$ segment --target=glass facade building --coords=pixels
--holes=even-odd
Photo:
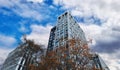
[[[59,46],[67,45],[68,40],[73,39],[77,39],[82,40],[80,41],[84,44],[88,44],[87,43],[84,32],[83,31],[74,19],[69,12],[65,12],[65,13],[58,17],[56,26],[55,26],[51,29],[48,45],[48,50],[52,50],[58,47]]]
[[[21,45],[11,52],[9,54],[2,67],[1,70],[28,70],[28,65],[31,64],[36,64],[37,61],[36,61],[38,54],[37,54],[39,50],[38,48],[36,51],[35,45],[31,45],[33,46],[29,45],[33,43],[32,42],[28,43],[26,42],[22,44]]]
[[[107,66],[103,60],[98,54],[94,54],[93,58],[93,62],[96,67],[97,68],[101,70],[109,70],[108,66]]]
[[[69,46],[68,42],[70,39],[74,39],[79,41],[81,42],[77,42],[75,43],[77,46],[80,45],[83,47],[85,46],[83,45],[87,45],[87,41],[85,37],[85,33],[83,31],[72,16],[71,15],[69,12],[66,12],[64,13],[58,17],[57,22],[57,23],[51,30],[49,39],[47,51],[51,51],[56,49],[56,48],[64,46],[66,47],[70,47],[70,44]],[[88,66],[86,70],[93,70],[89,68],[91,67],[92,68],[93,67],[94,69],[94,67],[98,70],[109,70],[109,69],[102,59],[100,57],[98,54],[94,54],[92,53],[90,54],[92,55],[90,60],[89,57],[85,57],[81,56],[81,53],[83,52],[79,53],[76,55],[69,54],[68,57],[71,58],[73,56],[75,56],[75,58],[72,59],[78,64],[82,63],[79,61],[79,58],[82,58],[86,61],[88,61],[88,64],[85,65]],[[77,61],[76,58],[77,57],[79,57]],[[59,60],[62,62],[62,59]],[[84,49],[86,52],[88,51]]]

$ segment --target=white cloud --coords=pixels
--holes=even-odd
[[[9,47],[13,45],[14,43],[15,45],[16,39],[13,37],[7,36],[0,34],[0,47],[4,47],[3,48],[5,47]]]
[[[0,0],[0,8],[2,6],[6,7],[13,6],[12,2],[8,1],[10,0],[3,1],[5,0]]]
[[[0,34],[0,64],[1,66],[9,53],[10,52],[14,49],[8,49],[10,48],[16,43],[16,39],[13,37],[7,36]]]
[[[34,19],[38,21],[41,21],[42,20],[42,16],[39,11],[32,8],[30,8],[32,7],[28,5],[24,3],[23,3],[19,0],[9,0],[3,1],[5,0],[0,0],[0,7],[5,7],[12,10],[14,12],[18,15],[25,18],[29,18]],[[36,1],[37,1],[38,0],[36,0]],[[3,12],[4,14],[4,11]]]
[[[42,0],[27,0],[28,2],[31,1],[29,2],[41,3],[44,1]]]
[[[116,20],[118,19],[115,19],[120,17],[119,12],[120,12],[119,9],[120,11],[119,4],[120,6],[119,0],[115,0],[114,2],[111,0],[106,0],[108,1],[102,0],[83,0],[85,1],[81,0],[68,0],[70,1],[64,0],[54,0],[54,4],[59,5],[57,4],[62,4],[64,9],[68,9],[72,12],[74,12],[74,15],[83,16],[87,16],[92,14],[93,16],[93,14],[102,19],[106,19],[110,20],[108,19],[114,17],[115,21]]]
[[[100,55],[103,59],[110,69],[111,70],[120,70],[120,66],[119,68],[120,64],[120,58],[118,58],[120,54],[120,51],[116,51],[116,52],[111,54],[103,53],[99,53]],[[111,58],[111,56],[112,56],[112,57]]]
[[[88,25],[87,24],[79,23],[80,27],[82,28],[85,33],[87,39],[92,39],[92,43],[91,46],[94,45],[96,45],[96,38],[98,37],[95,37],[101,35],[102,29],[100,26],[92,24]]]
[[[36,43],[45,45],[47,47],[49,37],[50,31],[50,29],[53,27],[50,25],[43,26],[41,25],[34,24],[32,25],[31,26],[32,31],[29,36],[28,34],[27,37],[27,38],[35,41]]]
[[[28,31],[25,27],[25,26],[22,25],[19,30],[22,32],[27,32]]]
[[[109,27],[108,27],[103,24],[101,26],[93,24],[87,25],[89,24],[85,24],[81,23],[79,24],[84,31],[86,35],[87,38],[92,38],[94,40],[99,40],[109,42],[113,41],[118,40],[117,37],[117,35],[120,35],[120,32],[119,31],[115,31],[111,29],[114,27],[117,27],[112,25]]]
[[[25,33],[29,31],[27,27],[26,29],[26,24],[28,24],[28,22],[26,21],[21,21],[19,22],[20,26],[19,31]]]
[[[17,14],[21,16],[26,18],[30,18],[40,21],[42,20],[42,17],[39,11],[33,9],[29,7],[29,5],[22,3],[19,1],[12,1],[15,7],[16,5],[16,8],[13,8],[13,11]]]
[[[8,55],[13,49],[1,49],[0,47],[0,65],[2,65],[7,57]]]

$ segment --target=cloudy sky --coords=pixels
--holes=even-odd
[[[99,54],[103,59],[108,66],[109,66],[110,70],[120,70],[120,8],[120,4],[119,0],[73,0],[0,0],[0,65],[3,63],[9,52],[16,48],[22,38],[22,35],[27,34],[28,38],[33,40],[37,43],[39,43],[43,44],[47,46],[47,44],[49,36],[50,29],[56,24],[58,16],[66,11],[70,11],[72,15],[76,20],[80,26],[84,31],[87,39],[93,39],[92,44],[90,44],[90,47],[94,52],[99,53]]]

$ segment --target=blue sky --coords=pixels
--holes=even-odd
[[[22,35],[26,34],[28,39],[32,39],[33,40],[37,43],[40,44],[40,43],[46,45],[47,47],[47,44],[49,36],[50,29],[56,24],[58,16],[66,11],[70,11],[72,15],[78,23],[85,33],[87,39],[93,39],[93,41],[91,45],[90,43],[90,48],[94,50],[95,52],[99,53],[101,57],[105,60],[106,64],[109,65],[110,69],[113,70],[119,70],[120,68],[120,55],[120,29],[120,17],[119,12],[120,14],[120,10],[119,6],[120,6],[119,0],[115,0],[114,2],[111,0],[103,1],[105,0],[68,0],[70,1],[66,0],[9,0],[3,1],[5,0],[0,0],[0,64],[2,64],[5,59],[6,58],[8,53],[17,47],[18,43],[22,40]]]

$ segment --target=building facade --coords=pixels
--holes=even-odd
[[[57,23],[51,30],[49,39],[47,51],[52,51],[57,49],[58,48],[63,46],[69,48],[67,53],[68,53],[67,57],[68,59],[72,59],[72,61],[74,61],[76,67],[77,65],[79,69],[80,67],[81,66],[83,67],[83,66],[87,68],[84,70],[109,70],[109,69],[102,59],[97,55],[99,54],[93,54],[93,53],[89,55],[89,50],[86,48],[88,48],[87,43],[87,41],[85,37],[85,33],[83,31],[72,16],[71,15],[69,12],[66,12],[64,13],[58,17],[57,22]],[[75,41],[74,47],[82,46],[80,47],[78,48],[81,48],[82,49],[78,50],[76,51],[78,51],[76,55],[75,55],[72,53],[70,53],[74,51],[73,48],[69,47],[71,46],[70,44],[70,40],[75,40]],[[61,62],[62,62],[62,63],[64,67],[64,63],[66,66],[65,61],[63,61],[65,59],[59,58],[61,59],[57,59]],[[59,49],[59,52],[55,52],[62,56],[62,53],[58,53],[61,51]],[[67,70],[71,70],[73,68],[69,68],[72,66],[69,66]],[[85,54],[88,53],[88,55],[84,55],[85,52]],[[83,64],[84,64],[86,65],[81,65]],[[81,47],[84,47],[82,48]]]
[[[67,45],[68,44],[68,40],[73,39],[79,39],[81,42],[83,46],[83,44],[87,44],[87,43],[84,32],[83,31],[74,19],[69,12],[65,12],[65,13],[58,17],[56,26],[55,26],[51,29],[48,45],[48,50],[52,50],[60,46]]]
[[[107,66],[103,60],[98,54],[94,54],[92,58],[94,59],[92,59],[94,63],[93,63],[97,69],[104,70],[109,70],[108,66]]]
[[[37,45],[33,45],[35,44],[31,41],[26,41],[26,42],[22,44],[10,53],[9,54],[2,67],[1,70],[28,70],[29,64],[36,64],[37,66],[37,60],[36,60],[38,55],[37,54],[39,51],[40,50],[38,46]]]

